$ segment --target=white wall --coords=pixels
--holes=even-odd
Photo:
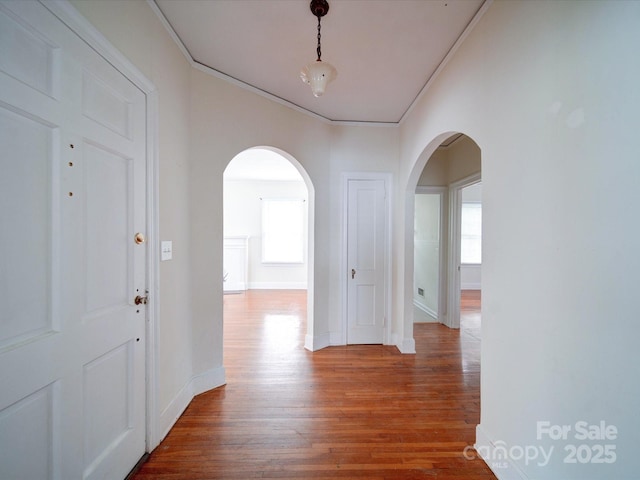
[[[307,190],[304,182],[283,181],[235,180],[224,180],[224,236],[249,236],[248,289],[306,289],[307,283],[307,237],[304,241],[305,263],[286,265],[262,263],[262,198],[273,198],[299,199],[304,202],[304,223],[307,224]]]
[[[466,136],[462,136],[449,146],[437,148],[434,152],[429,152],[429,155],[423,154],[419,163],[426,164],[420,172],[419,178],[417,182],[418,186],[438,186],[447,187],[454,183],[481,172],[481,151],[477,144],[471,139]]]
[[[482,268],[481,265],[471,264],[462,264],[460,267],[460,286],[461,290],[481,290],[481,272]]]
[[[398,300],[411,279],[405,256],[413,219],[402,206],[413,192],[424,163],[419,162],[453,131],[462,131],[474,139],[482,150],[484,248],[483,268],[481,423],[477,435],[481,446],[503,441],[507,448],[531,446],[556,449],[548,466],[513,458],[512,469],[495,469],[501,478],[561,479],[636,478],[640,463],[636,450],[639,438],[640,418],[636,412],[640,389],[636,340],[640,330],[637,314],[635,272],[640,266],[637,245],[640,227],[628,214],[640,207],[637,119],[640,97],[637,93],[640,3],[634,2],[527,2],[495,1],[401,128],[401,182],[407,189],[397,202]],[[546,436],[537,439],[537,421],[572,425],[581,420],[617,425],[619,434],[608,442],[616,446],[617,460],[611,464],[564,464],[566,444],[598,444],[574,439],[575,428],[567,441],[552,441]],[[409,309],[407,298],[399,302],[398,318]],[[409,334],[411,325],[403,325],[403,334]]]
[[[441,209],[444,195],[437,193],[424,193],[418,192],[415,197],[414,246],[414,260],[415,264],[414,277],[413,300],[417,308],[414,312],[414,322],[429,322],[438,321],[441,258],[440,235]]]
[[[194,293],[193,305],[195,322],[209,333],[201,337],[202,343],[195,350],[216,355],[214,364],[222,361],[221,327],[222,302],[215,292],[222,287],[209,285],[208,275],[222,275],[221,255],[211,253],[222,248],[222,178],[226,165],[240,152],[254,146],[270,146],[285,152],[298,162],[308,176],[312,189],[309,200],[314,217],[309,249],[314,258],[309,265],[314,282],[313,288],[309,285],[313,306],[308,313],[309,335],[306,340],[309,348],[316,349],[329,345],[331,336],[342,335],[341,312],[342,290],[341,260],[342,256],[341,176],[344,171],[395,171],[398,151],[398,129],[373,127],[338,127],[330,125],[227,83],[198,70],[193,70],[191,86],[191,189],[192,201],[191,217],[193,224],[192,253],[199,261],[193,265]]]
[[[389,171],[395,175],[394,300],[393,330],[405,352],[412,347],[412,291],[413,249],[412,240],[414,189],[427,159],[444,138],[460,130],[475,140],[482,150],[484,230],[482,365],[480,443],[503,441],[510,446],[558,447],[546,468],[514,459],[522,478],[634,478],[640,466],[637,450],[640,417],[634,413],[640,392],[636,338],[640,332],[635,301],[634,274],[640,267],[637,245],[640,227],[628,214],[640,207],[637,129],[640,28],[639,2],[495,2],[399,128],[331,126],[188,67],[146,2],[73,1],[77,8],[159,88],[160,224],[162,238],[174,240],[174,261],[161,264],[160,406],[162,419],[171,418],[190,383],[214,385],[222,368],[222,258],[222,178],[225,165],[239,152],[258,144],[279,148],[299,161],[312,181],[310,196],[315,227],[310,246],[314,261],[310,345],[327,345],[330,332],[341,328],[341,171]],[[564,464],[563,443],[536,439],[536,421],[564,423],[605,421],[618,427],[616,463],[589,465]]]

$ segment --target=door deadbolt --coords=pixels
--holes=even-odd
[[[351,269],[351,276],[353,280],[355,277],[356,271],[355,269]]]
[[[138,244],[143,244],[145,241],[145,235],[139,232],[135,234],[134,239],[135,243]]]
[[[135,297],[134,302],[136,305],[140,305],[142,304],[146,305],[147,303],[148,297],[146,296],[139,296],[139,295]]]

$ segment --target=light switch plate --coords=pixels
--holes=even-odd
[[[161,261],[171,260],[172,258],[172,241],[161,241]]]

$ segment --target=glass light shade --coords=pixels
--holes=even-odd
[[[307,65],[301,70],[300,75],[301,80],[310,85],[314,96],[319,97],[323,94],[328,83],[335,79],[337,75],[336,69],[329,63],[321,61],[316,61]]]

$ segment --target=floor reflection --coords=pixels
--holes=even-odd
[[[480,352],[481,330],[481,290],[462,290],[461,295],[460,322],[460,333],[461,363],[463,373],[475,373],[479,371],[480,367]]]
[[[265,353],[271,352],[275,353],[279,352],[292,350],[298,346],[301,332],[301,327],[302,323],[300,317],[296,315],[276,314],[265,314],[262,326],[262,345],[265,349]]]

